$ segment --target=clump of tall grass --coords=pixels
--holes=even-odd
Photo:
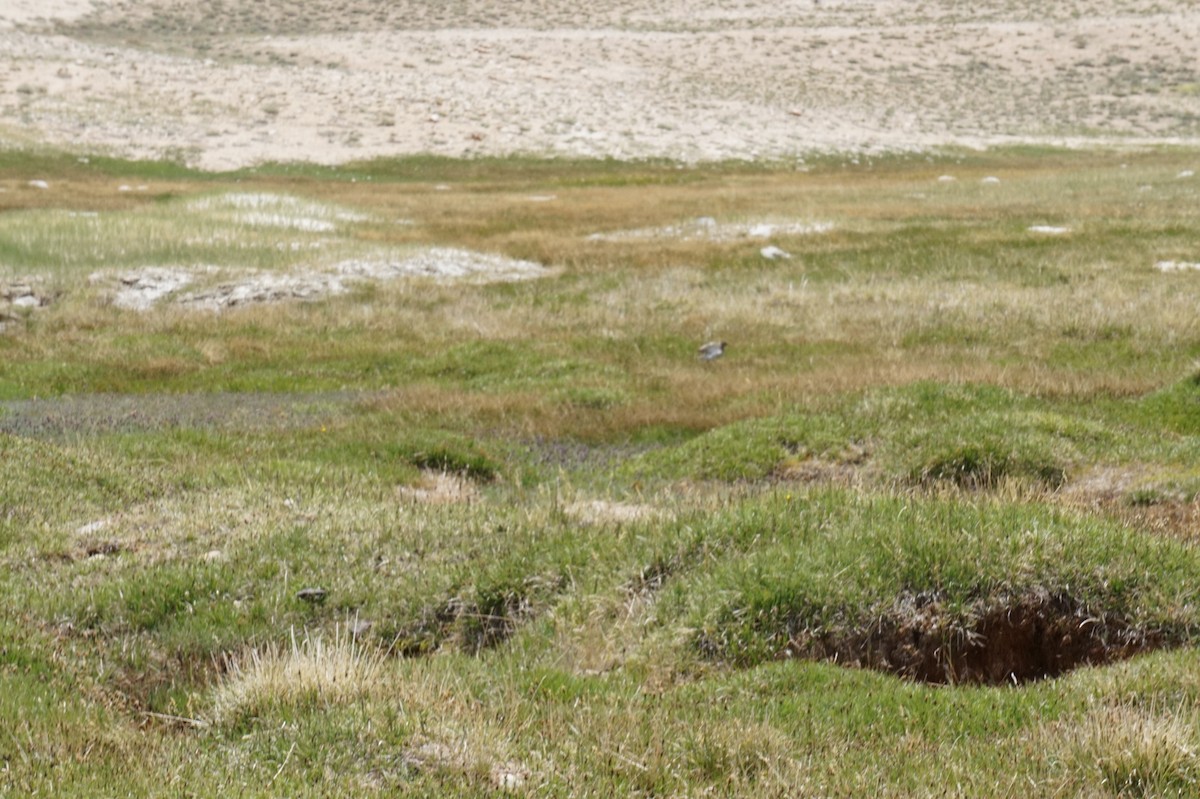
[[[1105,706],[1091,711],[1082,722],[1057,740],[1063,751],[1062,762],[1068,768],[1067,781],[1098,789],[1104,794],[1115,796],[1195,796],[1200,789],[1200,751],[1195,733],[1197,716],[1194,708],[1160,710],[1123,705]]]
[[[385,674],[385,658],[382,652],[361,645],[347,634],[337,633],[331,643],[318,636],[307,634],[299,641],[293,628],[288,645],[281,647],[275,644],[229,659],[227,673],[214,694],[212,716],[217,723],[239,725],[283,707],[298,708],[349,703],[382,690]]]

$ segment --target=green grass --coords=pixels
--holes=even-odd
[[[857,166],[830,157],[803,174],[785,165],[409,159],[327,167],[272,165],[228,175],[42,152],[0,156],[0,287],[31,280],[47,305],[0,311],[0,719],[0,794],[153,796],[590,795],[838,796],[1191,795],[1197,791],[1197,537],[1194,527],[1200,431],[1195,275],[1157,273],[1156,260],[1197,260],[1196,185],[1173,177],[1195,159],[1190,151],[1123,153],[1007,150],[879,159]],[[196,312],[166,300],[143,312],[113,304],[117,275],[150,267],[215,267],[195,284],[325,269],[347,258],[389,258],[434,244],[536,260],[550,275],[518,283],[382,280],[316,300]],[[685,225],[704,215],[723,223],[830,221],[830,232],[769,238],[595,240],[590,234]],[[699,362],[694,348],[713,337],[730,342],[723,359]],[[1028,232],[1041,223],[1072,228],[1060,237]],[[788,250],[791,260],[762,259],[767,242]],[[327,599],[310,605],[296,592],[320,587]]]

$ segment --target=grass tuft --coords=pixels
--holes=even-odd
[[[1157,797],[1194,795],[1200,788],[1200,741],[1196,737],[1197,719],[1194,707],[1183,707],[1166,710],[1128,705],[1102,706],[1091,711],[1075,728],[1061,732],[1062,739],[1050,745],[1064,751],[1063,758],[1070,772],[1070,778],[1081,789],[1098,790],[1106,795],[1124,797]]]
[[[1055,489],[1066,481],[1066,470],[1047,453],[1034,451],[1016,452],[1008,442],[993,439],[954,446],[943,452],[933,454],[913,475],[914,482],[926,483],[946,481],[965,489],[992,489],[1011,479],[1027,479]]]
[[[381,652],[359,644],[351,636],[340,633],[328,644],[321,636],[307,634],[298,641],[293,628],[288,646],[272,645],[229,660],[227,673],[215,690],[212,702],[212,715],[217,724],[233,728],[242,728],[279,711],[304,712],[348,703],[384,691],[385,660]]]

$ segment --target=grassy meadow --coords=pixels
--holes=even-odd
[[[228,174],[35,150],[0,156],[0,796],[1193,796],[1200,792],[1200,268],[1200,182],[1195,151],[1092,152],[1001,150],[780,164],[401,159],[326,168],[275,164]],[[546,268],[528,280],[364,275],[368,266],[398,264],[432,247],[501,256]],[[188,299],[252,280],[277,286],[301,275],[336,291],[202,308]],[[187,279],[139,306],[120,297],[154,269]],[[712,338],[729,342],[724,358],[701,362],[695,349]]]

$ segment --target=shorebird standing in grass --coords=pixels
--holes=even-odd
[[[698,351],[698,358],[705,361],[711,361],[723,356],[727,342],[721,341],[711,341],[702,345]]]

